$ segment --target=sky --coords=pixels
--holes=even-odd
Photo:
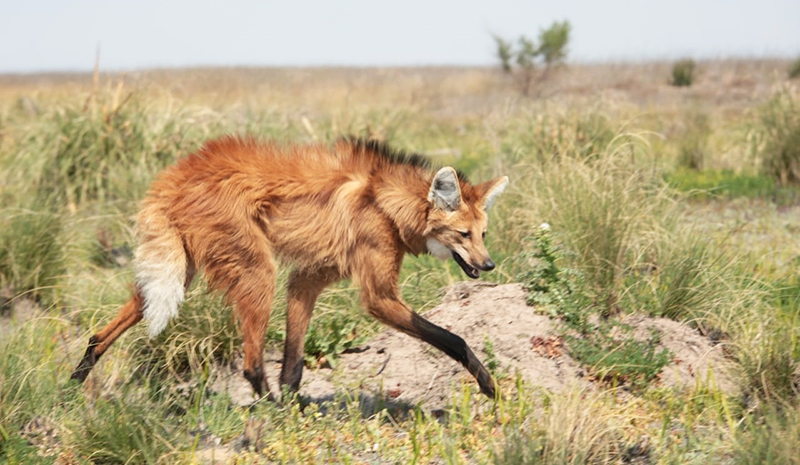
[[[488,65],[496,63],[492,33],[514,40],[522,34],[532,37],[554,21],[568,20],[573,26],[568,55],[571,62],[626,61],[684,58],[765,57],[800,57],[800,0],[654,0],[446,1],[424,0],[383,1],[379,0],[212,1],[194,0],[0,0],[0,72],[90,71],[99,45],[101,69],[106,71],[189,66],[341,66]]]

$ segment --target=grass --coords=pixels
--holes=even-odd
[[[771,99],[759,108],[757,120],[751,132],[751,146],[761,164],[761,171],[765,174],[774,178],[783,186],[800,183],[800,101],[797,90],[789,85],[775,93]]]
[[[800,317],[791,213],[797,204],[793,160],[796,91],[787,88],[772,96],[767,90],[787,63],[738,63],[734,66],[703,62],[704,76],[741,79],[736,92],[749,92],[746,102],[700,79],[692,83],[691,95],[664,82],[670,64],[623,67],[586,66],[562,69],[564,79],[542,84],[541,99],[519,101],[500,75],[488,70],[195,70],[146,74],[150,85],[91,87],[0,83],[0,289],[9,304],[0,316],[0,462],[209,463],[212,444],[241,461],[457,463],[792,462],[797,441]],[[492,212],[487,244],[499,268],[483,278],[500,282],[524,281],[536,308],[561,321],[568,349],[592,377],[607,380],[590,391],[574,388],[557,394],[528,383],[500,364],[494,350],[502,341],[486,340],[477,350],[499,377],[504,396],[495,403],[478,396],[472,385],[455,385],[439,418],[416,406],[394,407],[384,398],[371,407],[347,379],[333,398],[307,405],[261,402],[248,410],[209,388],[215,370],[241,355],[241,338],[232,311],[198,279],[178,317],[158,339],[148,341],[143,327],[136,327],[113,347],[81,390],[66,381],[90,334],[108,321],[129,295],[130,264],[114,259],[136,245],[131,215],[157,171],[216,133],[245,132],[286,141],[329,143],[343,133],[378,136],[404,149],[425,151],[479,179],[508,173],[512,186]],[[670,390],[655,382],[660,369],[673,355],[658,348],[658,333],[636,339],[616,318],[633,312],[683,321],[724,346],[742,393],[729,395],[704,385]],[[345,282],[326,291],[318,303],[305,350],[309,367],[336,363],[337,353],[356,346],[382,328],[362,312],[356,287]],[[405,261],[400,283],[404,298],[418,311],[433,308],[447,286],[463,279],[456,265],[420,256]],[[279,349],[284,336],[285,296],[278,292],[267,339],[269,349]],[[252,447],[234,451],[247,425]]]

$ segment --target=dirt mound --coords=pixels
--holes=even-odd
[[[513,378],[518,373],[530,384],[556,393],[572,387],[591,388],[595,384],[586,374],[586,370],[569,356],[558,335],[557,324],[548,317],[537,313],[525,303],[525,292],[519,284],[497,285],[482,283],[462,283],[451,288],[441,304],[427,313],[426,318],[464,338],[479,358],[485,360],[489,358],[485,349],[488,341],[500,372],[508,373]],[[470,375],[457,363],[426,344],[393,330],[387,330],[368,342],[356,353],[342,354],[336,369],[305,370],[301,394],[314,402],[332,399],[337,387],[358,388],[369,398],[439,409],[448,405],[453,387],[459,387],[461,382],[474,383]],[[661,333],[660,343],[675,355],[674,360],[661,371],[660,382],[666,386],[693,386],[698,382],[713,382],[726,392],[735,392],[735,385],[729,374],[728,365],[720,348],[687,326],[667,319],[632,316],[623,322],[632,327],[634,337],[646,338],[654,328]],[[235,402],[242,404],[252,402],[252,391],[238,370],[220,373],[211,389],[230,393]],[[273,354],[268,363],[268,375],[272,381],[280,371],[280,355]]]

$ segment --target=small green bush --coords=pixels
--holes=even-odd
[[[674,357],[667,348],[658,349],[660,335],[655,333],[646,341],[635,340],[629,335],[630,329],[621,324],[610,322],[600,324],[595,328],[577,337],[568,335],[565,337],[572,357],[588,368],[597,378],[614,384],[621,383],[626,383],[635,388],[640,389],[646,388],[649,384]],[[613,327],[622,328],[623,336],[611,337],[610,332]]]
[[[529,269],[519,275],[517,279],[528,293],[526,299],[527,304],[538,307],[550,315],[561,319],[571,326],[577,328],[584,328],[590,308],[588,300],[584,294],[584,283],[582,274],[576,270],[568,268],[561,268],[557,263],[562,252],[554,246],[552,236],[549,230],[549,225],[541,225],[534,234],[532,244],[533,252],[525,252],[520,256],[531,264]]]
[[[564,322],[571,331],[564,335],[573,358],[583,364],[599,379],[615,383],[625,383],[637,388],[645,388],[673,358],[667,349],[656,350],[660,339],[659,334],[652,334],[648,341],[637,341],[630,336],[631,328],[611,320],[601,320],[596,324],[590,324],[588,316],[593,309],[592,301],[587,298],[582,276],[573,270],[559,268],[557,264],[559,253],[553,245],[549,227],[540,227],[534,235],[536,252],[527,255],[532,263],[531,270],[519,276],[527,293],[527,303],[545,311]]]
[[[687,87],[692,85],[694,80],[694,75],[696,64],[694,60],[688,59],[682,60],[675,63],[672,68],[672,76],[671,85],[678,87]]]

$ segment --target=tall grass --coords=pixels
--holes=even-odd
[[[65,269],[64,265],[63,246],[61,242],[62,220],[59,214],[44,210],[33,210],[18,208],[5,208],[0,211],[0,275],[0,309],[4,306],[8,300],[22,294],[35,299],[42,299],[45,305],[52,303],[55,296],[54,287]]]
[[[685,166],[711,165],[709,138],[717,125],[701,126],[696,139],[651,142],[628,128],[657,129],[670,114],[647,117],[615,113],[627,103],[579,108],[554,99],[481,114],[467,98],[454,103],[431,93],[393,99],[406,104],[382,108],[371,102],[349,102],[363,89],[342,90],[343,109],[329,114],[305,108],[312,101],[286,94],[280,98],[297,101],[275,112],[268,102],[226,105],[220,109],[192,108],[138,92],[129,97],[121,89],[62,99],[37,98],[36,106],[0,106],[0,279],[13,297],[25,292],[49,306],[43,316],[1,333],[0,353],[0,461],[36,461],[39,445],[29,431],[44,423],[55,425],[54,453],[66,461],[107,463],[204,461],[201,449],[218,438],[231,445],[250,421],[262,424],[254,449],[239,458],[244,461],[425,462],[584,463],[722,461],[791,461],[797,437],[796,408],[800,330],[795,304],[772,302],[776,291],[764,283],[773,279],[759,261],[740,252],[700,225],[705,219],[686,214],[687,201],[664,184],[663,168],[672,169],[683,149]],[[485,279],[508,281],[531,265],[519,254],[533,228],[548,221],[566,268],[579,270],[589,298],[574,311],[635,311],[687,321],[722,344],[734,363],[744,397],[729,397],[702,387],[680,391],[656,387],[548,393],[507,377],[501,381],[505,397],[491,409],[466,388],[455,392],[442,419],[415,409],[362,409],[359,386],[347,385],[331,402],[306,406],[260,403],[249,410],[233,407],[226,394],[211,394],[206,383],[212,370],[239,357],[241,341],[234,314],[219,297],[197,284],[171,327],[156,340],[146,340],[144,327],[136,327],[114,346],[80,390],[66,381],[91,332],[109,321],[129,292],[130,266],[96,259],[99,227],[111,230],[113,248],[134,245],[130,216],[158,170],[211,136],[240,131],[286,140],[328,142],[347,132],[387,139],[408,150],[440,150],[437,160],[483,175],[512,174],[512,191],[492,210],[489,248],[500,267]],[[361,311],[357,290],[345,282],[326,291],[317,307],[306,346],[309,365],[317,365],[382,328]],[[760,110],[750,138],[759,160],[791,153],[797,92],[781,93]],[[420,256],[404,262],[401,283],[402,295],[415,309],[424,310],[437,303],[445,286],[464,278],[455,265]],[[284,337],[285,299],[280,292],[275,301],[267,344],[276,349]],[[793,183],[792,163],[769,175]],[[759,180],[751,197],[765,197],[772,188]]]
[[[791,86],[787,86],[777,90],[769,101],[760,108],[757,115],[757,119],[750,133],[751,147],[761,167],[762,172],[777,179],[781,185],[794,184],[800,182],[800,100],[797,89]]]
[[[567,156],[549,163],[531,166],[528,179],[520,180],[521,185],[530,186],[522,194],[521,204],[513,214],[518,223],[514,227],[522,229],[539,222],[548,222],[574,255],[575,266],[583,271],[604,314],[616,312],[624,290],[624,276],[642,265],[642,253],[656,238],[672,211],[672,203],[662,183],[648,170],[632,166],[628,154],[619,148],[607,147],[590,160],[577,156]]]
[[[505,443],[495,456],[495,462],[499,464],[526,464],[549,463],[577,464],[622,462],[627,458],[649,459],[649,451],[646,447],[631,453],[636,447],[636,438],[632,437],[630,423],[626,422],[624,414],[614,408],[612,398],[605,392],[585,392],[575,389],[565,395],[552,397],[536,414],[537,420],[520,424],[512,423],[507,426],[508,432]]]

